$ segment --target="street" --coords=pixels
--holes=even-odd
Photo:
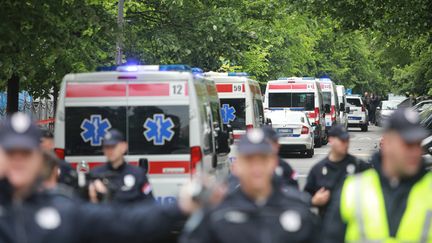
[[[373,152],[377,151],[381,134],[382,128],[374,126],[369,126],[369,132],[361,132],[359,128],[350,128],[349,131],[351,136],[350,153],[355,156],[367,161]],[[304,187],[307,175],[314,164],[327,156],[329,149],[329,145],[325,145],[320,148],[315,148],[315,154],[313,158],[306,158],[298,156],[296,154],[285,156],[287,161],[291,164],[298,174],[301,189]]]

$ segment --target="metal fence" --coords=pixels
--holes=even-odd
[[[20,92],[19,97],[19,103],[18,110],[29,115],[41,126],[48,129],[52,130],[54,127],[54,118],[55,114],[54,103],[52,98],[37,99],[35,100],[26,92]],[[0,93],[0,118],[4,118],[6,115],[7,97],[7,93]]]

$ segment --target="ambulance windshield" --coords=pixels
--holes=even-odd
[[[245,106],[245,98],[234,98],[230,99],[220,99],[221,107],[221,113],[222,119],[224,124],[230,124],[234,130],[244,130],[246,129]]]
[[[311,111],[314,110],[314,93],[269,93],[269,108],[302,108],[307,111]]]

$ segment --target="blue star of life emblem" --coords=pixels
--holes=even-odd
[[[102,119],[102,115],[92,115],[91,114],[90,119],[84,119],[82,123],[81,124],[81,129],[84,131],[80,134],[84,142],[90,142],[91,147],[92,146],[100,146],[102,145],[102,141],[105,134],[111,127],[111,125],[108,119]]]
[[[236,116],[235,114],[236,112],[235,108],[231,106],[228,104],[223,104],[221,109],[221,113],[222,119],[224,124],[228,124],[230,122],[235,120]]]
[[[172,129],[174,128],[174,124],[171,118],[165,118],[165,114],[154,114],[153,119],[151,118],[147,118],[144,124],[144,128],[147,130],[143,133],[147,141],[153,141],[154,146],[155,145],[164,145],[166,141],[171,141],[174,135],[174,131]]]

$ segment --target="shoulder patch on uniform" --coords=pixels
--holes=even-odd
[[[299,231],[302,225],[302,221],[301,217],[299,213],[293,210],[288,210],[281,214],[281,215],[279,219],[280,223],[284,230],[288,231],[289,232],[295,232]]]
[[[59,212],[53,207],[45,207],[40,209],[36,212],[35,219],[36,222],[42,229],[51,230],[58,228],[61,224],[61,218]]]
[[[123,181],[125,187],[130,189],[131,188],[135,185],[136,181],[136,180],[135,176],[131,174],[128,174],[124,176]]]
[[[248,220],[248,216],[244,212],[236,211],[229,211],[225,213],[224,218],[227,221],[233,223],[237,223],[237,224],[246,222]]]
[[[151,193],[152,189],[151,184],[147,182],[147,183],[144,184],[141,189],[142,193],[146,194],[144,195],[149,195]]]
[[[346,172],[349,174],[354,174],[356,169],[355,165],[351,164],[348,164],[346,168]]]

